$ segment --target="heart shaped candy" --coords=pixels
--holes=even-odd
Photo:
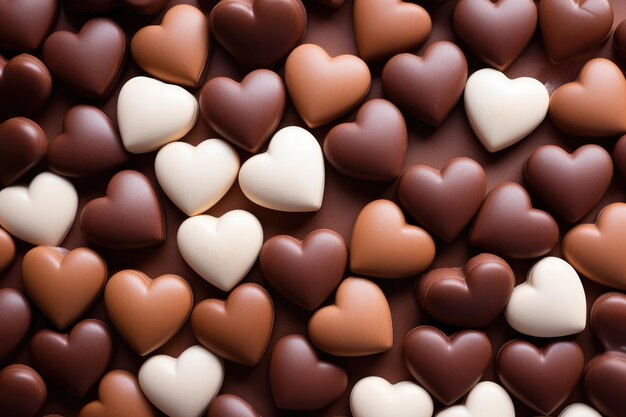
[[[468,395],[465,401],[464,405],[458,405],[442,410],[435,417],[515,417],[515,409],[512,401],[507,392],[499,385],[493,382],[485,381],[476,385]]]
[[[0,360],[3,360],[13,353],[27,335],[31,327],[32,321],[32,310],[28,299],[18,290],[11,288],[1,288],[0,293],[0,331]]]
[[[392,415],[398,417],[431,417],[434,409],[433,401],[425,390],[413,382],[403,381],[392,385],[387,380],[374,376],[360,379],[352,389],[350,397],[350,409],[354,417],[377,417],[385,415]]]
[[[626,402],[624,402],[624,395],[626,395],[626,355],[614,352],[608,352],[594,358],[588,365],[586,369],[585,380],[586,394],[596,408],[604,415],[608,417],[620,417],[626,414]],[[612,383],[607,384],[608,380]]]
[[[33,369],[28,366],[20,364],[14,364],[8,366],[0,371],[0,410],[13,417],[34,417],[44,404],[47,396],[46,384],[39,374]]]
[[[575,403],[566,407],[559,415],[559,417],[602,417],[597,411],[585,404],[581,403]]]
[[[606,350],[613,351],[620,351],[626,354],[626,329],[622,324],[626,318],[626,295],[620,293],[613,292],[606,293],[596,299],[591,310],[590,317],[591,326],[600,343]]]
[[[52,90],[52,77],[47,67],[37,58],[29,54],[21,54],[7,61],[0,55],[0,121],[16,116],[29,116],[36,112],[48,99]]]
[[[252,406],[238,396],[231,394],[222,394],[214,399],[209,406],[207,417],[261,417]]]
[[[22,0],[18,1],[3,1],[0,5],[0,49],[8,49],[21,51],[38,49],[43,41],[54,25],[57,16],[59,5],[59,0]]]
[[[17,180],[42,160],[46,153],[48,147],[48,143],[46,135],[42,128],[35,122],[22,117],[17,117],[8,120],[0,125],[0,184],[5,185],[9,185]]]

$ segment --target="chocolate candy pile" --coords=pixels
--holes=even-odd
[[[619,0],[463,0],[275,0],[0,0],[0,417],[272,417],[276,416],[375,417],[626,417],[626,180],[626,91],[623,68],[626,47],[626,2]]]

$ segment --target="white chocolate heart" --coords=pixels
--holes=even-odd
[[[229,190],[237,177],[239,166],[239,157],[232,147],[224,141],[219,139],[208,139],[196,146],[181,142],[174,142],[163,147],[158,153],[155,160],[155,171],[157,179],[161,187],[167,195],[182,211],[191,216],[204,212],[218,202]]]
[[[0,191],[0,226],[16,237],[34,245],[41,245],[58,246],[63,240],[69,231],[74,221],[78,206],[78,195],[73,185],[68,181],[52,173],[45,172],[36,176],[28,186],[11,186]]]
[[[196,98],[184,89],[176,85],[168,84],[152,78],[142,76],[138,76],[127,81],[122,88],[118,97],[117,108],[118,124],[123,144],[128,151],[134,153],[143,153],[153,151],[170,142],[180,139],[192,129],[198,117],[199,107]]]
[[[468,395],[464,405],[459,405],[450,407],[439,412],[435,417],[515,417],[515,409],[512,401],[509,395],[500,385],[489,381],[485,381],[476,385]]]
[[[562,259],[555,257],[546,257],[535,264],[529,272],[527,281],[516,287],[505,310],[505,317],[511,327],[520,332],[531,336],[542,337],[559,337],[577,333],[585,329],[586,321],[586,297],[580,278],[572,266]]]
[[[413,382],[405,381],[393,385],[383,378],[373,376],[362,379],[353,387],[350,398],[350,406],[353,417],[432,417],[433,411],[433,402],[429,394],[421,387]]]
[[[560,417],[602,417],[601,414],[594,409],[585,404],[581,403],[576,403],[570,405],[563,410],[559,416]]]
[[[251,157],[242,165],[239,175],[239,183],[243,192],[249,199],[257,204],[271,209],[289,212],[306,212],[319,210],[322,204],[324,190],[325,176],[323,154],[318,142],[307,130],[295,126],[291,126],[282,129],[275,134],[270,143],[267,152]]]
[[[525,77],[510,80],[502,72],[492,69],[483,69],[473,73],[467,81],[464,94],[467,117],[476,135],[488,151],[495,152],[510,146],[517,142],[529,134],[545,119],[549,105],[549,95],[545,86],[536,79]]]
[[[229,291],[236,286],[252,267],[260,251],[263,241],[263,231],[262,226],[255,216],[243,210],[233,210],[218,218],[208,215],[202,215],[189,218],[182,223],[178,231],[177,237],[178,247],[185,261],[201,276],[210,283],[224,291]]]
[[[220,358],[197,344],[185,350],[177,359],[166,355],[156,355],[144,362],[139,371],[138,379],[141,389],[150,402],[170,417],[197,417],[201,415],[218,392],[222,384],[224,373],[223,363]]]

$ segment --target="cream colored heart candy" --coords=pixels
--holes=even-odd
[[[229,291],[236,286],[252,267],[257,258],[263,243],[263,231],[262,226],[255,216],[243,210],[233,210],[218,218],[208,215],[202,215],[189,218],[183,222],[179,228],[177,236],[178,247],[185,261],[201,276],[210,283],[224,291]]]
[[[594,409],[585,404],[581,403],[577,403],[567,406],[557,417],[602,417],[602,415]],[[536,417],[542,417],[541,415]]]
[[[361,379],[356,383],[351,392],[350,399],[350,406],[353,417],[379,417],[383,416],[396,417],[432,417],[434,406],[430,395],[421,387],[413,382],[403,381],[393,385],[383,378],[372,376]]]
[[[163,147],[158,153],[155,160],[155,171],[157,179],[161,187],[174,204],[189,216],[197,215],[207,210],[219,201],[229,190],[237,177],[239,169],[239,156],[230,145],[221,139],[208,139],[196,146],[181,142],[174,142]]]
[[[466,399],[464,405],[459,405],[450,407],[439,412],[435,417],[515,417],[515,409],[512,400],[506,391],[499,385],[492,382],[486,381],[478,384],[471,390]]]
[[[0,191],[0,226],[16,237],[34,245],[58,246],[63,240],[69,231],[74,221],[78,206],[78,195],[73,185],[68,181],[52,173],[45,172],[36,176],[28,186],[11,186]]]
[[[134,153],[144,153],[153,151],[168,143],[179,139],[186,135],[193,127],[197,119],[199,111],[199,106],[196,98],[184,89],[176,85],[168,84],[149,77],[139,76],[127,81],[122,88],[118,97],[117,108],[118,124],[123,144],[128,151]]]

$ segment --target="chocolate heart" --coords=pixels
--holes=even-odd
[[[199,97],[200,109],[204,119],[216,132],[231,142],[249,152],[256,153],[274,132],[284,113],[286,101],[286,93],[282,79],[275,73],[269,70],[262,69],[253,71],[239,83],[227,77],[219,77],[213,78],[206,83],[202,89]],[[240,121],[246,119],[246,124]]]
[[[79,105],[72,108],[67,112],[63,123],[64,132],[49,141],[47,158],[48,166],[54,171],[64,176],[75,177],[89,176],[110,170],[122,164],[128,160],[128,155],[123,146],[118,131],[106,114],[97,108],[86,105]]]
[[[487,181],[487,177],[481,165],[469,158],[460,157],[450,160],[441,171],[425,165],[415,165],[406,170],[400,179],[397,190],[398,197],[403,207],[422,225],[445,241],[450,242],[458,236],[476,214],[485,196]]]
[[[468,73],[468,65],[464,54],[454,43],[446,41],[438,41],[430,45],[420,57],[412,54],[400,54],[393,57],[385,64],[382,74],[382,81],[384,93],[398,106],[420,120],[434,126],[439,126],[447,117],[458,101],[464,89]]]
[[[49,36],[43,47],[43,60],[57,79],[66,84],[79,94],[89,99],[104,99],[109,95],[122,70],[126,49],[126,38],[123,29],[113,21],[105,18],[94,18],[85,23],[78,34],[65,31],[56,32]]]
[[[189,285],[184,279],[176,275],[163,275],[153,280],[138,270],[123,270],[113,275],[107,283],[104,293],[104,299],[107,312],[115,328],[128,343],[139,355],[144,356],[155,350],[164,344],[177,333],[184,324],[189,316],[193,305],[193,294]]]
[[[224,394],[215,398],[210,404],[208,410],[207,417],[261,417],[252,406],[238,396],[230,394]]]
[[[80,215],[80,229],[87,238],[100,245],[115,249],[127,249],[144,247],[156,245],[164,241],[166,232],[163,213],[158,196],[151,182],[145,175],[133,170],[125,170],[114,175],[108,184],[106,196],[95,199],[86,204]]]
[[[56,19],[58,7],[58,0],[22,0],[16,1],[6,0],[0,2],[0,49],[9,49],[18,51],[33,50],[38,49],[43,41],[54,25]]]
[[[41,373],[64,389],[75,395],[82,397],[96,384],[107,368],[113,357],[113,344],[112,335],[108,327],[101,321],[89,319],[82,321],[75,325],[69,334],[62,334],[48,330],[42,330],[36,333],[30,343],[30,357],[33,364]]]
[[[11,235],[4,230],[0,228],[0,272],[2,272],[8,268],[13,262],[15,258],[16,253],[16,249],[15,244]]]
[[[346,175],[366,180],[381,181],[393,180],[399,176],[403,168],[407,147],[407,130],[403,115],[393,104],[386,100],[380,99],[373,99],[362,106],[359,111],[354,122],[341,124],[331,129],[326,136],[323,147],[326,158],[337,170]]]
[[[613,40],[614,46],[616,50],[622,57],[626,57],[626,19],[621,21],[617,26],[613,34]]]
[[[25,365],[16,364],[8,366],[0,371],[0,409],[4,415],[14,417],[34,417],[44,403],[47,395],[46,385],[40,375],[35,370]]]
[[[8,120],[0,125],[0,184],[5,186],[9,185],[17,180],[33,167],[41,161],[45,155],[48,147],[48,141],[45,133],[39,125],[33,121],[22,117],[17,117]]]
[[[612,28],[614,17],[613,10],[608,0],[541,0],[538,7],[541,33],[548,56],[555,62],[563,61],[595,47],[601,43],[608,35]]]
[[[196,305],[191,316],[191,325],[194,336],[206,347],[213,352],[228,360],[248,366],[255,366],[261,361],[272,332],[274,317],[274,311],[272,299],[262,287],[256,284],[246,283],[237,287],[231,292],[226,301],[215,299],[206,300]]]
[[[320,229],[310,233],[301,241],[286,235],[275,236],[267,240],[262,247],[259,257],[260,268],[265,278],[283,295],[296,304],[310,311],[315,310],[327,299],[342,279],[346,270],[348,255],[346,244],[343,238],[332,230]]]
[[[348,381],[346,373],[340,368],[330,363],[320,361],[315,351],[306,338],[301,335],[287,335],[278,340],[274,346],[271,354],[269,366],[269,381],[274,401],[279,408],[294,410],[308,410],[317,409],[329,404],[343,394],[347,387]]]
[[[164,81],[189,87],[196,88],[200,85],[207,65],[209,54],[209,24],[205,16],[198,8],[188,5],[177,5],[168,10],[164,15],[161,25],[153,25],[142,28],[135,34],[131,42],[131,53],[136,63],[148,73]]]
[[[428,326],[421,326],[415,328],[408,333],[404,341],[403,350],[405,364],[415,379],[436,398],[445,405],[451,404],[468,392],[478,383],[490,362],[492,350],[491,344],[488,338],[484,333],[476,331],[463,331],[456,333],[449,337],[436,328]]]
[[[107,266],[105,262],[98,254],[87,248],[80,248],[70,251],[66,249],[43,246],[39,246],[27,252],[22,262],[22,277],[25,289],[30,298],[39,309],[57,328],[62,329],[69,325],[86,311],[98,296],[103,288],[107,277]]]
[[[590,317],[591,326],[600,343],[605,350],[626,352],[626,327],[622,325],[626,319],[626,295],[614,292],[604,294],[595,301],[591,310]]]
[[[388,200],[377,200],[370,203],[362,209],[357,218],[352,233],[350,247],[350,270],[355,273],[382,278],[396,278],[412,276],[425,270],[433,261],[435,254],[435,245],[429,234],[419,227],[406,224],[402,211],[396,204]]]
[[[434,270],[424,275],[417,283],[415,294],[420,306],[426,310],[431,316],[437,320],[450,325],[469,328],[478,327],[484,327],[491,323],[507,304],[512,293],[515,283],[515,276],[509,265],[502,258],[489,254],[480,254],[467,261],[463,268],[443,268]]]
[[[473,51],[482,60],[493,67],[502,71],[509,67],[522,52],[528,44],[534,34],[537,23],[537,8],[532,0],[459,0],[453,12],[453,26],[456,33]]]
[[[571,341],[553,342],[540,349],[525,341],[514,340],[507,343],[500,349],[496,360],[498,376],[508,391],[529,407],[545,415],[549,415],[555,410],[567,399],[579,380],[585,363],[583,352],[577,343]]]
[[[247,65],[256,68],[274,66],[281,62],[302,39],[306,30],[307,16],[304,6],[300,0],[222,0],[211,11],[210,20],[212,32],[223,47],[237,59]]]
[[[505,182],[492,190],[485,199],[473,223],[469,238],[469,243],[482,249],[516,259],[528,259],[545,255],[553,249],[559,238],[559,231],[558,226],[554,219],[546,212],[533,208],[527,192],[521,185],[511,182]]]
[[[624,401],[626,393],[626,355],[620,353],[608,352],[593,359],[587,366],[585,378],[585,385],[587,395],[595,407],[601,412],[608,417],[621,417],[626,415],[626,401]]]
[[[354,0],[353,18],[356,41],[360,56],[367,61],[376,60],[402,52],[418,48],[428,37],[432,27],[431,18],[427,11],[418,5],[398,0],[380,0],[376,1],[364,0]]]
[[[16,116],[30,116],[38,110],[50,96],[52,89],[52,78],[48,69],[40,60],[30,54],[21,54],[7,61],[0,56],[0,121]]]
[[[11,288],[0,289],[0,360],[4,359],[14,352],[23,340],[30,330],[32,319],[32,312],[30,304],[24,295],[18,290]]]

